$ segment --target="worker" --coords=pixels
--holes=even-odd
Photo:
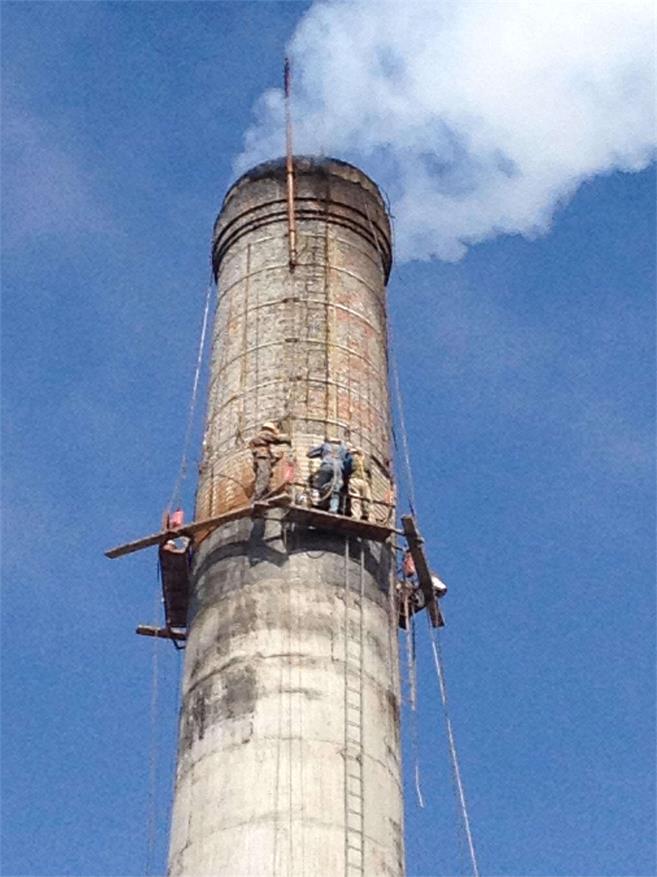
[[[408,582],[413,584],[417,584],[417,574],[415,564],[411,553],[409,549],[405,549],[402,561],[402,571],[403,579]]]
[[[249,446],[253,455],[253,461],[255,480],[253,500],[257,501],[269,494],[274,463],[283,457],[283,449],[277,446],[290,443],[289,437],[281,432],[278,426],[272,422],[264,422],[257,434],[250,439]]]
[[[431,579],[434,596],[438,599],[443,598],[446,594],[448,589],[446,584],[442,581],[434,571],[431,571]]]
[[[351,516],[359,519],[368,520],[371,500],[371,490],[369,480],[369,473],[365,456],[361,448],[356,448],[350,451],[351,460],[349,477],[347,482]]]
[[[319,491],[320,499],[319,506],[325,505],[328,498],[329,511],[335,514],[339,513],[340,496],[344,483],[344,469],[348,462],[348,452],[347,447],[341,439],[333,437],[326,437],[323,443],[311,449],[307,455],[309,459],[317,458],[321,460],[320,466],[314,477],[314,486]]]

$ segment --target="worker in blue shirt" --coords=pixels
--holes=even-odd
[[[320,494],[320,504],[324,504],[329,499],[329,512],[338,514],[341,494],[344,483],[345,471],[350,459],[346,444],[338,438],[327,438],[322,444],[310,450],[307,454],[308,458],[321,458],[320,466],[315,476],[314,483]]]

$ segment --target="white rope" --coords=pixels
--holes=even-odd
[[[391,325],[389,319],[387,323],[388,345],[390,356],[390,370],[393,380],[402,435],[403,450],[406,473],[408,496],[411,513],[415,516],[416,503],[414,482],[410,457],[410,452],[404,415],[404,410],[393,341]],[[383,265],[385,261],[380,245],[378,236],[372,222],[367,201],[363,196],[362,202],[367,218],[372,236]],[[394,232],[394,226],[390,215],[391,225],[391,231]]]
[[[404,409],[392,335],[390,327],[389,332],[390,368],[394,386],[397,408],[401,430],[402,444],[410,509],[412,514],[416,516],[416,503],[415,488],[410,456],[410,452],[404,414]]]
[[[196,364],[191,398],[180,464],[173,490],[167,508],[170,512],[173,508],[173,504],[180,498],[180,489],[187,472],[187,458],[193,425],[195,412],[207,330],[208,320],[213,284],[211,280],[207,287],[204,312]]]
[[[159,647],[158,637],[153,637],[150,714],[150,742],[148,792],[148,824],[145,875],[151,875],[158,826],[157,811],[158,748],[158,717],[159,671],[158,657]],[[154,626],[158,627],[159,607],[161,602],[159,582],[159,564],[158,566],[158,585],[155,596],[154,615]]]
[[[425,806],[421,788],[421,784],[416,710],[417,706],[417,685],[414,638],[415,638],[414,617],[409,610],[409,597],[406,593],[403,598],[403,610],[406,627],[405,631],[407,667],[407,684],[409,692],[409,704],[411,712],[411,739],[413,754],[415,790],[418,803],[421,809]]]
[[[473,877],[479,877],[479,870],[474,845],[459,764],[454,735],[448,709],[448,703],[443,662],[439,644],[436,637],[435,630],[430,626],[430,632],[434,662],[438,680],[443,711],[446,726],[451,759],[454,777],[459,800],[459,804],[468,846],[469,853],[472,866]]]

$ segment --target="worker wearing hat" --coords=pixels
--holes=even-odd
[[[369,480],[369,474],[364,453],[362,449],[358,447],[350,451],[351,461],[351,471],[348,483],[348,493],[350,500],[351,517],[368,520],[371,498],[371,490]]]
[[[254,487],[253,500],[257,501],[266,496],[270,489],[273,466],[281,457],[283,453],[282,449],[275,446],[290,443],[289,437],[281,432],[278,426],[274,422],[268,421],[262,424],[258,432],[249,442],[249,447],[253,455],[253,461],[255,481]]]

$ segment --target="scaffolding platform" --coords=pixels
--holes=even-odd
[[[190,543],[188,536],[179,541],[186,543],[180,547],[171,539],[159,547],[159,559],[165,618],[167,629],[185,629],[187,625],[187,615],[189,598]]]
[[[291,503],[289,497],[274,497],[267,502],[267,508],[278,507],[284,508],[285,512],[282,519],[297,524],[320,530],[328,530],[344,535],[385,543],[396,530],[383,524],[336,514],[313,507],[302,506]],[[255,503],[256,507],[262,504]]]
[[[403,515],[401,519],[404,532],[415,567],[419,587],[424,597],[424,607],[427,611],[432,625],[435,628],[444,626],[444,620],[436,596],[433,584],[431,571],[429,567],[424,549],[424,541],[418,529],[417,524],[413,515]]]
[[[145,625],[138,625],[136,632],[141,635],[171,639],[177,641],[186,639],[187,614],[189,601],[191,556],[195,537],[201,534],[201,538],[221,525],[245,518],[261,519],[266,517],[268,512],[276,509],[282,512],[278,520],[310,528],[378,542],[386,542],[393,533],[401,532],[380,523],[351,518],[321,510],[293,504],[288,493],[282,493],[229,511],[223,514],[176,527],[168,528],[107,550],[104,555],[112,559],[158,545],[166,627],[161,628]]]
[[[265,516],[267,511],[275,508],[284,509],[285,513],[281,519],[309,526],[318,529],[329,530],[384,543],[393,533],[400,533],[396,529],[384,524],[344,516],[317,509],[293,504],[288,494],[280,494],[273,497],[234,509],[219,515],[186,524],[179,527],[163,530],[107,550],[105,556],[112,559],[142,550],[157,545],[163,546],[167,541],[185,537],[193,541],[195,535],[203,531],[211,531],[224,524],[247,517],[261,518]]]
[[[222,514],[174,528],[165,529],[133,541],[117,546],[106,551],[105,556],[112,559],[132,553],[152,546],[164,544],[166,541],[182,537],[193,539],[194,535],[203,530],[211,530],[221,525],[253,514],[254,505],[250,504],[229,511]]]

